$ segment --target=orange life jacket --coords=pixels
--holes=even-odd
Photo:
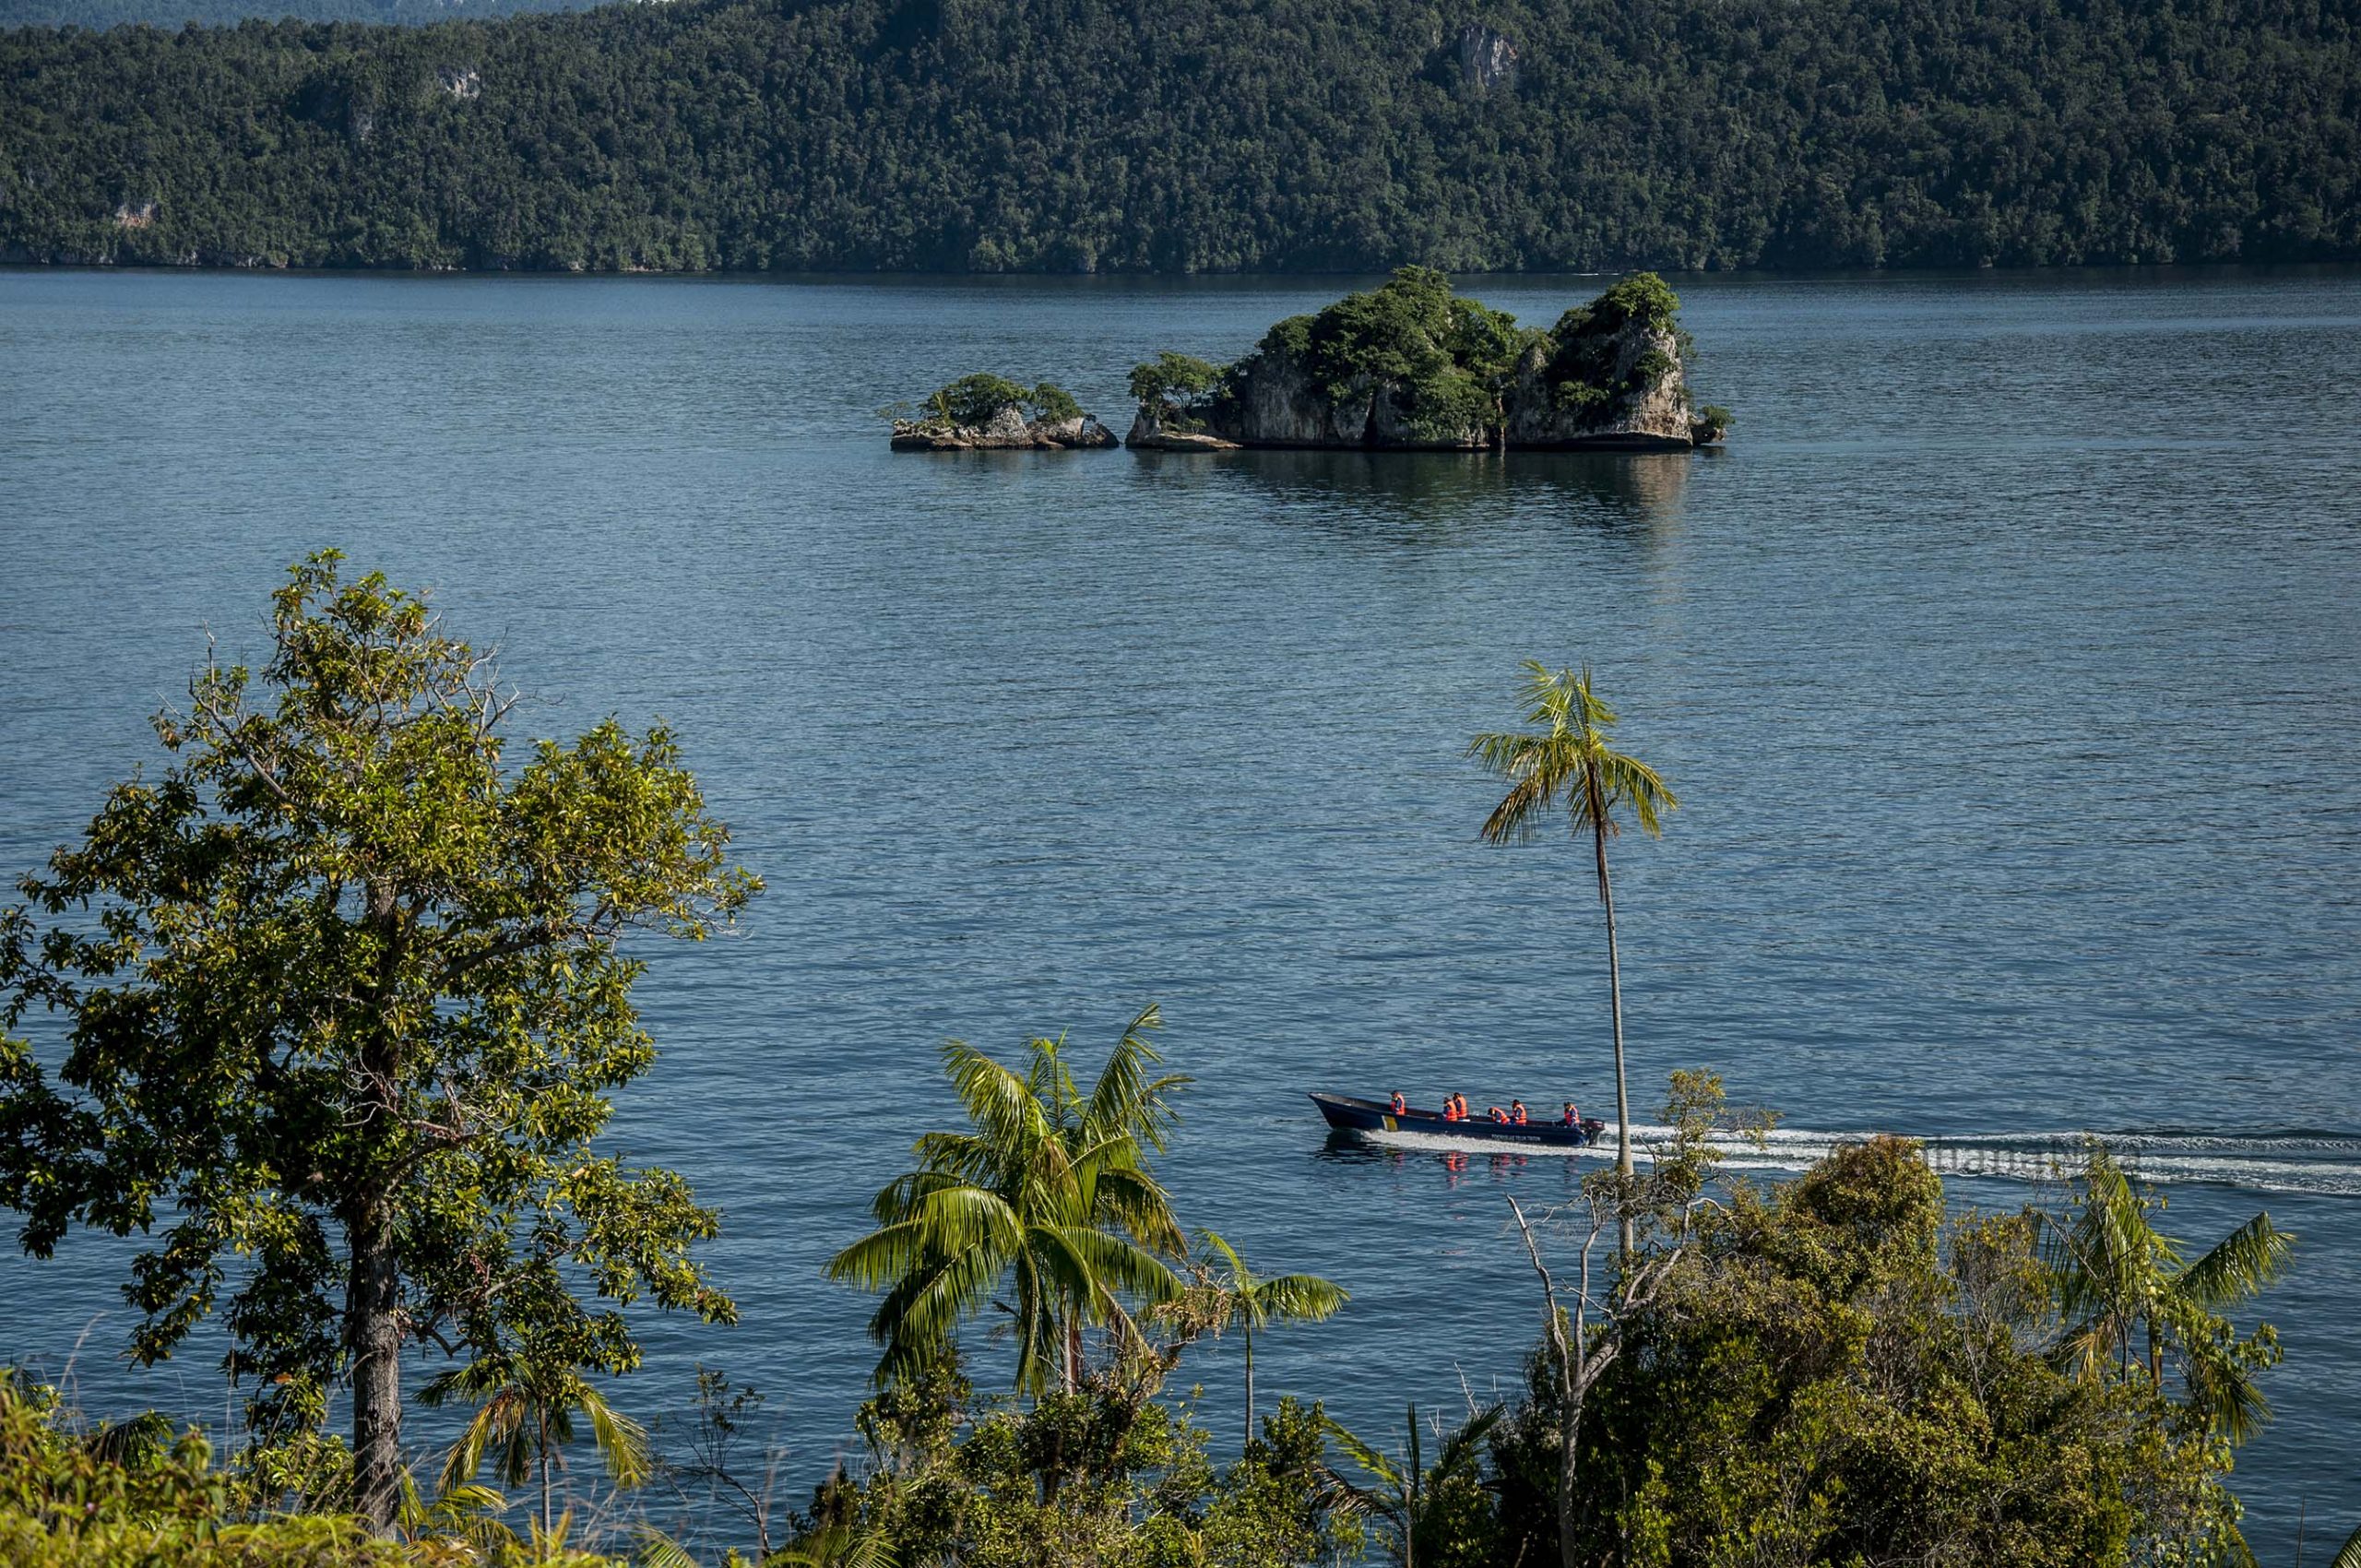
[[[1525,1109],[1520,1106],[1513,1109],[1511,1119],[1514,1124],[1523,1125],[1527,1123],[1528,1118]]]

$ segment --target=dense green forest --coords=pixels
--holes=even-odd
[[[230,30],[18,30],[0,37],[0,252],[18,259],[416,267],[1074,270],[1370,269],[1410,261],[1455,270],[1854,265],[1949,266],[2336,259],[2361,257],[2361,65],[2354,0],[1510,0],[1478,11],[1418,4],[1081,0],[711,0],[409,28],[249,22]]]
[[[277,19],[291,18],[309,21],[363,21],[420,24],[468,17],[498,17],[522,13],[584,9],[595,0],[0,0],[0,28],[68,26],[101,30],[128,24],[176,28],[190,22],[209,26],[231,26],[250,18]]]

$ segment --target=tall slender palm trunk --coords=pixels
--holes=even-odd
[[[1244,1442],[1251,1444],[1254,1436],[1254,1384],[1252,1334],[1251,1321],[1244,1325],[1245,1421]]]
[[[1619,983],[1619,951],[1606,845],[1604,813],[1600,813],[1595,837],[1596,867],[1606,925],[1609,963],[1612,1034],[1618,1114],[1618,1172],[1626,1181],[1633,1175],[1630,1129],[1631,1125],[1625,1058],[1624,1019]],[[1633,1223],[1627,1211],[1622,1214],[1619,1229],[1619,1248],[1627,1258],[1634,1247]]]

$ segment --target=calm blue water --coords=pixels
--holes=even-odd
[[[1173,1063],[1200,1078],[1169,1175],[1189,1221],[1220,1229],[1260,1265],[1328,1273],[1355,1293],[1335,1324],[1272,1337],[1262,1388],[1315,1394],[1370,1428],[1511,1379],[1539,1320],[1501,1194],[1569,1192],[1570,1166],[1328,1152],[1305,1087],[1609,1102],[1601,931],[1577,856],[1478,844],[1489,786],[1458,754],[1472,731],[1510,722],[1517,660],[1586,661],[1684,802],[1664,840],[1618,850],[1635,1087],[1698,1063],[1787,1114],[1789,1168],[1837,1134],[1880,1129],[1951,1137],[1970,1165],[2084,1128],[2135,1134],[2184,1234],[2210,1239],[2263,1206],[2303,1236],[2298,1274],[2268,1301],[2286,1343],[2277,1423],[2241,1460],[2254,1542],[2269,1560],[2361,1523],[2361,274],[1699,281],[1683,287],[1705,397],[1739,415],[1727,453],[1691,457],[889,457],[871,410],[976,368],[1062,380],[1120,429],[1123,370],[1160,347],[1228,357],[1335,284],[966,281],[808,283],[93,275],[0,273],[0,863],[13,875],[76,831],[108,784],[156,753],[144,717],[179,688],[210,629],[232,655],[261,647],[266,595],[295,556],[327,543],[435,593],[456,627],[504,646],[528,732],[575,732],[606,712],[669,719],[768,892],[736,941],[657,953],[642,997],[665,1055],[618,1121],[619,1146],[683,1170],[727,1217],[712,1261],[744,1309],[733,1332],[658,1322],[625,1405],[674,1408],[702,1360],[781,1397],[798,1495],[845,1443],[866,1368],[865,1301],[819,1278],[917,1133],[944,1118],[933,1048],[953,1033],[1000,1048],[1065,1028],[1094,1051],[1153,998]],[[203,1360],[142,1381],[118,1367],[120,1250],[80,1242],[48,1266],[0,1262],[0,1340],[55,1372],[77,1342],[84,1402],[222,1408]],[[1513,279],[1479,291],[1536,321],[1596,291],[1596,280]],[[1216,1431],[1234,1427],[1236,1362],[1218,1349],[1196,1363]],[[1956,1183],[1962,1201],[2013,1206],[2027,1189],[1991,1178]]]

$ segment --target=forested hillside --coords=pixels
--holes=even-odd
[[[251,18],[272,19],[291,18],[314,21],[367,21],[420,24],[455,18],[583,9],[595,0],[0,0],[0,28],[72,26],[101,30],[132,23],[173,28],[191,22],[212,26],[231,25]]]
[[[416,28],[250,23],[227,30],[18,31],[0,37],[0,253],[22,260],[582,268],[1369,269],[1411,261],[1452,269],[2004,265],[2361,258],[2361,0],[1511,0],[1478,10],[1380,0],[709,0]]]

